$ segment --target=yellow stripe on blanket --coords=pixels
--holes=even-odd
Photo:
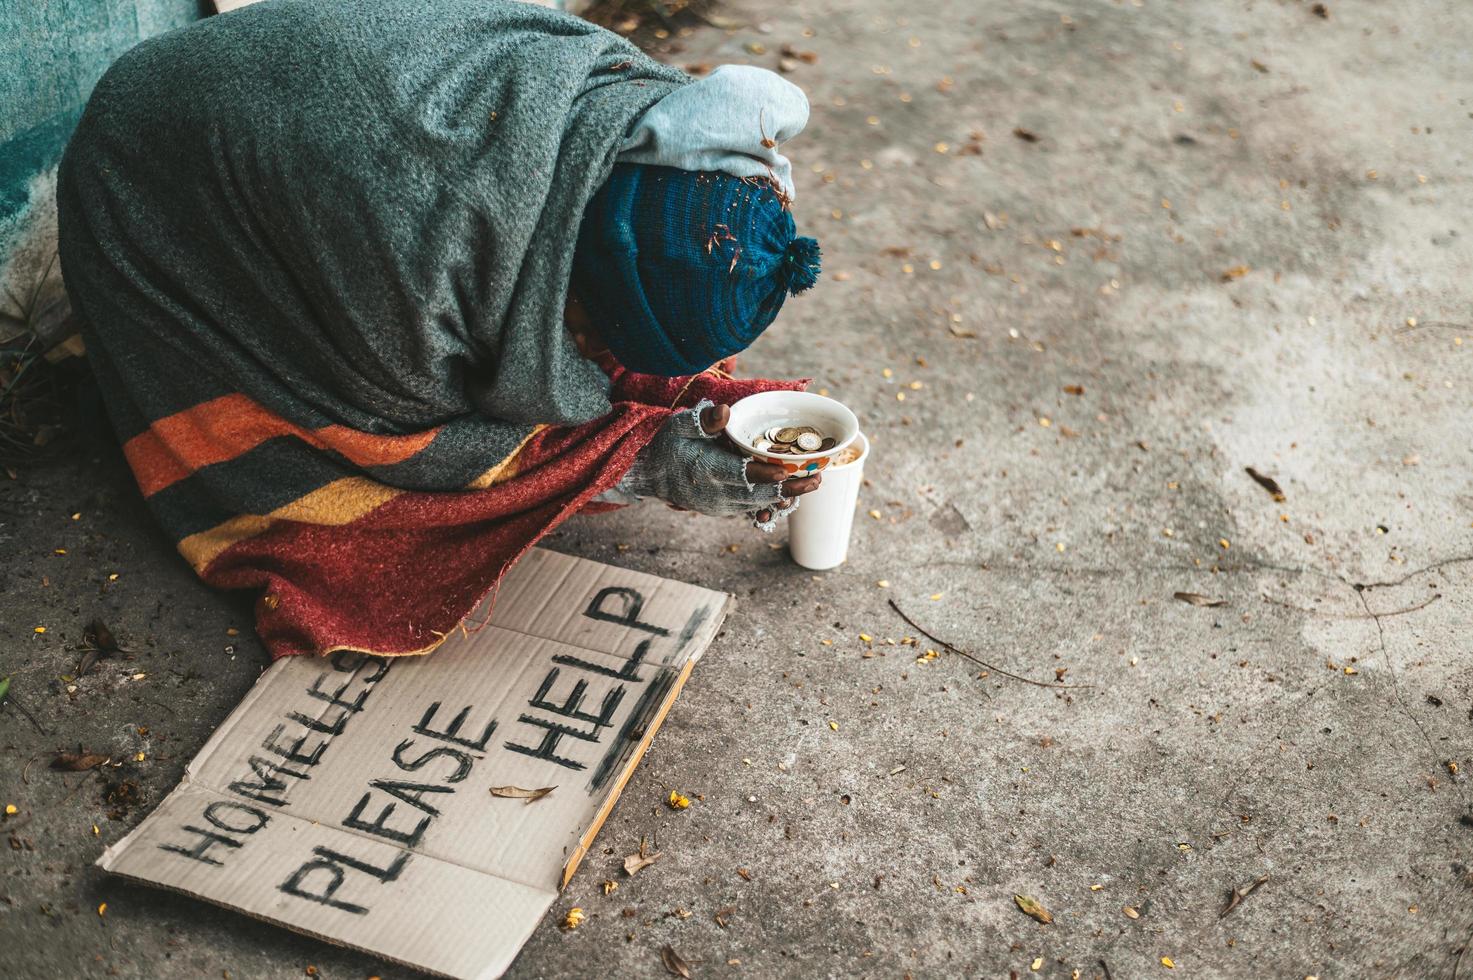
[[[533,438],[548,426],[544,425],[536,425],[531,432],[521,441],[515,449],[502,460],[478,476],[467,485],[466,489],[483,489],[515,477],[520,470],[516,461],[518,456]]]
[[[179,543],[178,549],[199,575],[220,554],[231,546],[262,533],[278,521],[285,520],[328,526],[340,526],[356,521],[404,492],[363,477],[347,477],[327,484],[265,515],[239,515],[208,530],[188,536]]]

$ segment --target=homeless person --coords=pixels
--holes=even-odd
[[[184,557],[208,584],[257,591],[257,629],[274,656],[352,649],[388,655],[428,652],[458,626],[533,542],[570,515],[649,495],[709,514],[745,514],[768,526],[820,478],[782,481],[779,468],[742,459],[715,438],[734,399],[802,383],[733,380],[729,364],[818,273],[817,243],[794,235],[790,165],[777,148],[806,124],[808,104],[797,87],[760,68],[726,67],[699,81],[649,59],[623,39],[576,18],[509,0],[271,0],[145,41],[121,58],[98,83],[61,164],[58,187],[61,267],[108,412],[145,499]]]

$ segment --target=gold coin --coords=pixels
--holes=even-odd
[[[786,426],[779,429],[776,434],[774,441],[781,443],[790,444],[796,442],[800,435],[800,430],[796,427],[790,426]]]

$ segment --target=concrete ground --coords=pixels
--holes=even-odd
[[[1448,2],[1051,2],[747,0],[726,12],[749,26],[670,39],[672,61],[777,63],[784,44],[815,108],[809,130],[789,147],[800,169],[799,224],[824,242],[826,281],[789,308],[745,361],[748,372],[806,375],[859,411],[875,444],[849,564],[819,576],[789,564],[778,537],[652,505],[568,525],[552,547],[731,591],[741,598],[572,885],[512,969],[515,977],[657,976],[668,943],[702,976],[1454,978],[1473,925],[1473,840],[1466,773],[1473,764],[1473,449],[1470,8]],[[0,828],[0,971],[10,976],[257,977],[405,975],[405,971],[170,894],[103,878],[91,862],[146,814],[265,664],[244,600],[204,590],[150,524],[114,448],[88,449],[0,484],[3,669],[47,736],[10,708],[0,715],[0,800],[19,808]],[[145,756],[109,778],[135,784],[138,800],[107,799],[102,778],[47,771],[50,753],[78,745]],[[135,652],[68,687],[84,622],[101,614]],[[949,652],[921,664],[888,600],[992,669]],[[665,857],[631,880],[615,871],[645,834]],[[1013,895],[1031,895],[1053,913],[1048,926],[1022,915]],[[554,924],[574,904],[591,918],[571,934]],[[1251,465],[1283,486],[1281,503],[1244,472]],[[698,798],[684,813],[660,805],[670,788]],[[1225,916],[1230,893],[1263,882]],[[1177,591],[1224,603],[1192,606]]]

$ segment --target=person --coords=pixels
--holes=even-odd
[[[820,272],[818,243],[795,234],[791,165],[780,148],[807,124],[808,103],[796,86],[765,70],[729,65],[698,81],[646,57],[625,40],[576,18],[508,0],[276,0],[205,20],[143,43],[122,57],[97,84],[65,154],[57,178],[61,269],[109,415],[144,497],[185,558],[209,584],[258,591],[257,629],[275,656],[349,648],[388,654],[427,652],[459,625],[525,549],[567,517],[648,496],[711,515],[745,514],[766,529],[820,483],[819,475],[784,481],[781,468],[745,459],[719,437],[734,399],[796,382],[734,379],[730,364]]]

